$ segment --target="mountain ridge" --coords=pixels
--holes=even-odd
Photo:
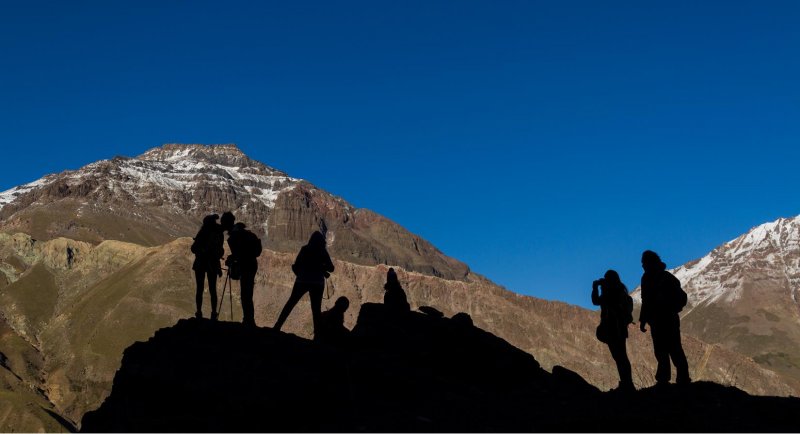
[[[353,262],[369,265],[390,263],[447,279],[461,280],[470,272],[466,264],[445,255],[429,242],[409,232],[396,223],[367,209],[357,209],[341,198],[249,158],[235,145],[190,145],[171,144],[150,149],[138,157],[118,157],[89,164],[79,169],[46,176],[27,184],[0,193],[0,230],[8,233],[23,232],[44,240],[63,237],[96,244],[108,238],[152,246],[163,244],[175,238],[194,235],[199,222],[206,214],[235,209],[238,218],[264,239],[264,244],[277,251],[297,251],[315,230],[326,232],[330,251]]]
[[[683,331],[713,344],[718,344],[752,358],[766,368],[788,376],[793,385],[800,383],[800,217],[782,218],[753,227],[745,233],[715,248],[705,256],[670,270],[681,282],[688,296],[688,304],[681,313]],[[638,305],[642,302],[639,288],[632,294]]]
[[[205,212],[224,210],[225,204],[253,204],[236,213],[247,223],[265,222],[264,248],[256,281],[256,320],[259,325],[271,325],[289,294],[294,277],[290,268],[296,252],[312,231],[325,229],[337,270],[330,279],[332,298],[345,294],[355,312],[361,304],[380,302],[389,265],[396,269],[413,308],[435,306],[447,315],[466,311],[478,325],[534,356],[545,370],[565,366],[604,390],[616,385],[617,377],[607,348],[596,340],[593,332],[599,320],[597,313],[558,302],[550,302],[513,293],[472,272],[464,263],[448,257],[426,241],[370,210],[353,208],[345,201],[301,180],[287,187],[272,182],[286,175],[261,163],[248,163],[242,151],[227,144],[209,149],[203,145],[171,145],[148,150],[146,158],[119,157],[87,165],[88,172],[68,171],[72,176],[47,175],[27,188],[6,190],[0,197],[11,199],[0,208],[0,312],[14,329],[37,346],[37,357],[43,357],[44,378],[38,383],[60,413],[75,421],[106,398],[124,349],[154,332],[194,313],[194,277],[191,271],[190,239]],[[753,394],[800,395],[800,384],[788,383],[783,376],[722,344],[707,344],[684,333],[692,378],[736,386]],[[654,363],[650,338],[632,328],[628,347],[637,387],[646,388],[653,384]],[[312,328],[309,312],[301,302],[284,329],[303,337],[310,337]],[[265,194],[258,185],[281,189],[270,208],[258,198]],[[209,200],[217,208],[190,212],[193,197],[202,204]],[[143,189],[127,191],[114,187],[150,180]],[[188,155],[192,153],[218,162],[204,162],[202,171]],[[181,182],[199,182],[209,188],[180,187]],[[242,161],[243,168],[227,169],[229,161]],[[346,325],[355,326],[356,317],[346,316]],[[232,321],[242,319],[236,306]],[[324,300],[323,307],[329,307],[333,300]]]

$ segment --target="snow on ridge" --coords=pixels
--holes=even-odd
[[[740,236],[721,245],[699,259],[670,270],[681,282],[689,297],[689,305],[694,306],[722,301],[728,303],[736,301],[742,296],[741,267],[753,258],[759,261],[787,271],[787,277],[793,287],[800,287],[800,277],[792,277],[800,274],[800,263],[786,263],[785,255],[800,252],[800,216],[791,218],[782,218],[756,226]],[[637,303],[642,302],[639,289],[633,295]]]
[[[200,181],[222,187],[226,187],[232,184],[243,189],[253,196],[253,200],[258,200],[271,209],[280,192],[293,188],[301,180],[280,174],[267,174],[259,173],[252,168],[245,168],[209,162],[202,159],[194,159],[187,148],[179,151],[179,155],[187,155],[179,159],[155,160],[135,158],[123,161],[119,165],[120,171],[130,178],[127,190],[136,198],[136,191],[146,185],[151,184],[171,190],[183,191],[193,189]]]
[[[44,185],[48,182],[53,175],[48,175],[32,182],[17,186],[5,191],[0,192],[0,210],[6,205],[14,201],[18,196]]]

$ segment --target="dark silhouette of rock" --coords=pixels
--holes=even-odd
[[[630,395],[603,393],[566,368],[556,367],[551,374],[543,370],[533,357],[491,334],[468,324],[463,316],[458,320],[412,312],[398,320],[383,304],[364,304],[346,347],[324,345],[266,328],[247,328],[238,323],[180,320],[175,326],[159,330],[149,341],[136,343],[126,350],[111,393],[100,408],[83,416],[82,431],[317,432],[423,432],[649,431],[797,431],[800,427],[796,416],[800,410],[800,399],[753,397],[737,389],[704,382],[645,389]]]
[[[443,312],[433,307],[429,306],[419,306],[418,310],[430,316],[440,318],[444,316]]]

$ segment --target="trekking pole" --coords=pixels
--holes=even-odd
[[[225,268],[226,274],[223,289],[219,303],[218,312],[221,312],[221,308],[223,304],[226,290],[229,280],[229,270]]]

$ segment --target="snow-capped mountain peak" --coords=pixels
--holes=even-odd
[[[716,302],[732,303],[740,299],[744,290],[743,279],[763,273],[784,281],[796,303],[800,298],[800,217],[782,218],[775,221],[756,226],[746,233],[716,248],[704,257],[670,270],[681,282],[689,297],[689,306],[707,305]],[[640,302],[640,293],[637,289],[634,295],[635,301]]]

